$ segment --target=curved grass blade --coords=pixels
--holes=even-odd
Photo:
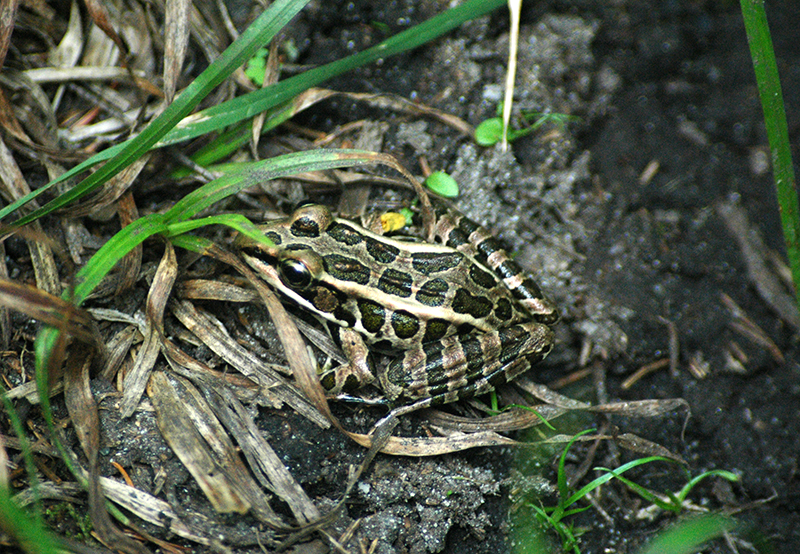
[[[366,151],[337,149],[328,149],[291,153],[256,162],[241,163],[237,171],[229,173],[193,191],[180,200],[165,214],[166,222],[170,224],[187,220],[219,201],[261,182],[302,172],[315,171],[374,164],[380,162],[375,153]]]

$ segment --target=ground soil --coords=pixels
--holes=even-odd
[[[733,514],[738,526],[729,538],[708,544],[703,551],[800,552],[800,483],[796,472],[800,446],[800,356],[797,329],[757,292],[739,243],[726,223],[725,209],[743,209],[750,222],[743,235],[759,234],[766,246],[759,253],[784,251],[759,101],[738,5],[724,2],[583,2],[530,2],[524,10],[516,109],[577,115],[563,128],[552,125],[515,142],[509,153],[479,147],[444,126],[342,100],[330,101],[299,118],[301,124],[325,132],[358,118],[388,123],[380,145],[416,173],[423,153],[432,167],[453,173],[463,189],[457,207],[494,230],[562,310],[554,352],[530,377],[546,384],[586,366],[591,375],[559,392],[589,402],[684,398],[692,413],[684,427],[684,412],[654,418],[575,418],[558,429],[565,432],[600,426],[612,433],[632,433],[663,445],[686,460],[691,476],[713,468],[732,471],[741,478],[736,484],[710,478],[689,495],[694,505]],[[525,502],[553,503],[554,451],[493,447],[423,459],[380,456],[351,495],[337,530],[361,519],[347,551],[383,553],[458,553],[527,552],[521,538],[531,524],[509,513],[524,513]],[[474,125],[494,114],[503,81],[507,21],[501,12],[462,27],[441,41],[326,83],[331,88],[353,92],[392,92],[457,115]],[[150,414],[118,421],[112,403],[102,412],[104,438],[120,448],[113,456],[145,489],[159,471],[168,475],[164,494],[188,520],[213,521],[220,540],[237,552],[258,552],[255,518],[218,518],[160,438]],[[321,64],[357,51],[443,10],[445,3],[324,2],[312,5],[285,33],[299,46],[301,64]],[[341,494],[350,466],[362,459],[365,451],[336,431],[320,429],[295,413],[259,408],[255,419],[296,479],[322,507],[331,507]],[[634,552],[677,520],[674,516],[638,517],[647,504],[618,484],[607,488],[589,509],[573,519],[582,553]],[[775,1],[768,6],[793,145],[800,135],[800,8],[791,1]],[[677,491],[687,480],[675,466],[651,465],[631,477],[657,491]],[[342,403],[334,408],[346,427],[364,430],[384,413],[380,409]],[[603,442],[591,465],[610,467],[635,457]],[[666,365],[624,389],[622,382],[639,368],[671,357],[677,362],[672,372]],[[404,419],[397,433],[412,435],[432,433],[422,412]],[[772,346],[743,332],[741,313],[762,330]],[[573,472],[589,454],[589,446],[576,446],[567,461]],[[377,204],[396,199],[373,192]],[[318,539],[300,551],[312,551],[322,544]],[[142,290],[125,301],[143,302]],[[545,532],[555,552],[560,543]]]

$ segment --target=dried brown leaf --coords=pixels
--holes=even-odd
[[[96,404],[91,394],[89,372],[93,357],[91,350],[83,345],[78,345],[72,349],[68,359],[64,379],[64,397],[75,430],[89,464],[87,483],[91,521],[100,541],[107,545],[113,545],[122,552],[142,554],[149,552],[144,546],[134,541],[118,529],[112,522],[105,506],[104,497],[101,490],[99,476],[98,459],[100,424]]]
[[[63,330],[70,336],[74,337],[83,342],[102,348],[102,342],[96,329],[94,320],[86,310],[75,306],[71,303],[31,286],[9,281],[0,280],[0,304],[49,325]]]
[[[179,321],[213,352],[218,355],[238,371],[259,384],[260,396],[270,405],[275,406],[284,402],[321,427],[327,427],[328,421],[293,385],[289,383],[278,373],[259,361],[258,357],[236,342],[207,316],[199,311],[188,301],[170,303],[170,308]]]
[[[746,212],[737,202],[721,202],[716,206],[717,212],[723,220],[729,232],[733,235],[739,246],[747,268],[748,276],[761,297],[778,315],[781,319],[793,327],[796,331],[800,329],[800,312],[794,300],[781,285],[774,272],[770,271],[766,260],[766,256],[768,251],[757,229],[750,224]]]
[[[189,13],[191,2],[187,0],[172,0],[166,3],[164,38],[164,65],[163,69],[164,93],[167,103],[171,103],[173,99],[181,73],[187,49],[190,29],[189,22]]]
[[[123,395],[121,403],[121,416],[126,418],[133,414],[138,404],[158,355],[163,334],[163,314],[177,275],[177,263],[173,246],[168,242],[147,297],[146,322],[143,345],[138,353],[134,365],[125,377]]]
[[[281,522],[270,508],[266,498],[252,478],[237,453],[237,449],[205,400],[191,383],[177,376],[158,371],[153,373],[147,391],[155,409],[159,428],[167,442],[194,478],[216,510],[221,513],[239,512],[244,514],[252,508],[261,520],[273,526],[280,526]]]

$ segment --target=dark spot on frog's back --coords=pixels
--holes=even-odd
[[[354,246],[360,243],[364,239],[363,235],[348,225],[336,222],[330,225],[327,230],[327,234],[336,241],[349,246]]]
[[[492,311],[492,302],[486,297],[473,295],[465,289],[459,288],[456,292],[452,303],[452,307],[455,312],[464,314],[468,314],[476,318],[484,318]]]
[[[412,254],[412,265],[414,269],[424,275],[429,275],[453,269],[463,260],[464,255],[458,252],[447,253],[435,252],[420,252]]]
[[[492,289],[497,283],[496,279],[489,273],[480,268],[477,264],[471,264],[469,270],[469,274],[472,281],[479,286],[485,289]]]
[[[378,262],[388,264],[395,261],[400,252],[398,248],[393,246],[368,237],[366,241],[367,252]]]
[[[370,273],[370,269],[355,259],[336,254],[330,254],[323,257],[325,271],[334,278],[343,281],[351,281],[363,285],[369,283]]]
[[[513,316],[513,309],[511,303],[507,298],[501,298],[497,300],[494,311],[495,311],[495,315],[499,321],[506,321],[510,320]]]
[[[415,316],[403,310],[396,310],[391,317],[391,323],[396,336],[401,339],[405,339],[410,338],[417,334],[420,328],[420,322]]]
[[[307,216],[297,218],[291,225],[290,230],[293,236],[304,238],[314,238],[319,237],[321,232],[318,221],[311,217]]]
[[[357,303],[360,314],[361,314],[362,324],[365,330],[373,334],[379,333],[385,321],[386,313],[384,307],[377,303],[369,300],[361,299]]]
[[[436,307],[440,306],[444,303],[449,286],[445,280],[440,278],[436,278],[428,281],[420,287],[416,294],[416,300],[425,306]]]
[[[448,321],[441,319],[431,319],[426,322],[426,327],[424,336],[422,340],[423,343],[427,343],[433,341],[437,341],[447,335],[450,325]]]
[[[377,284],[377,288],[384,293],[404,298],[411,296],[411,289],[413,281],[411,275],[388,267],[382,274]]]
[[[283,240],[280,234],[277,233],[273,231],[269,231],[265,233],[265,237],[272,241],[276,246],[280,246],[282,244]]]

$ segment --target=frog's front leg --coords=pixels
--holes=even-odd
[[[548,326],[535,322],[527,322],[492,332],[448,337],[425,345],[420,349],[409,350],[405,355],[391,362],[379,375],[381,386],[388,399],[396,404],[430,399],[427,405],[443,404],[489,392],[499,384],[510,381],[526,371],[534,364],[540,361],[550,352],[553,342],[553,332]]]
[[[364,386],[372,383],[376,380],[372,370],[373,365],[368,347],[359,333],[351,328],[337,326],[337,333],[340,346],[348,363],[326,371],[320,375],[320,382],[329,394],[334,397],[344,393],[351,393]]]

